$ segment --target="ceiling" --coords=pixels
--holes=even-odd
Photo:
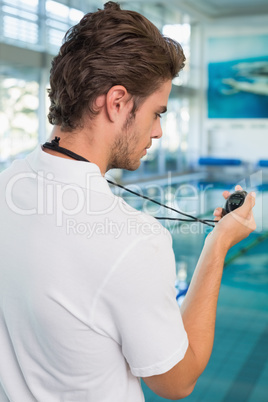
[[[268,25],[268,0],[165,0],[116,0],[125,6],[128,4],[148,4],[161,6],[166,9],[171,8],[189,15],[193,21],[213,21],[225,18],[240,17],[259,15],[267,15],[267,27]]]

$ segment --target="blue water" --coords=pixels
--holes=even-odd
[[[215,339],[212,355],[206,369],[199,379],[193,393],[184,400],[188,402],[268,402],[268,386],[268,252],[268,209],[262,207],[268,200],[268,193],[261,188],[257,193],[256,210],[260,229],[230,250],[227,256],[218,303]],[[192,229],[187,232],[186,227],[182,230],[184,224],[178,224],[174,226],[167,224],[173,238],[173,244],[178,270],[182,267],[186,272],[186,281],[190,282],[191,277],[202,249],[205,237],[210,230],[199,224],[191,224]],[[176,201],[182,206],[188,206],[189,210],[201,211],[205,207],[209,218],[212,218],[212,212],[215,207],[221,205],[222,192],[226,185],[214,182],[210,187],[205,183],[194,183],[199,192],[199,197],[191,199],[191,187],[185,190],[186,204],[180,199]],[[156,395],[142,382],[146,402],[163,402],[167,400]],[[183,194],[178,192],[176,186],[165,188],[167,200],[173,195]]]
[[[224,79],[234,79],[240,82],[254,82],[252,78],[239,75],[237,70],[232,68],[239,63],[268,62],[268,56],[265,57],[251,58],[214,63],[210,63],[208,66],[208,77],[209,81],[208,94],[208,118],[268,118],[268,95],[262,95],[241,91],[233,94],[231,86],[223,82]],[[266,75],[266,85],[268,89],[268,78]]]

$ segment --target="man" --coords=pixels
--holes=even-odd
[[[87,15],[68,32],[59,53],[52,63],[49,120],[54,126],[49,143],[39,147],[23,161],[17,161],[0,176],[0,213],[2,229],[0,236],[1,258],[0,283],[0,401],[29,402],[85,402],[139,402],[144,400],[140,384],[140,376],[158,395],[171,399],[182,398],[190,394],[209,359],[213,342],[217,301],[225,255],[230,247],[248,235],[255,227],[252,211],[254,197],[250,194],[241,208],[221,219],[221,208],[215,212],[218,223],[206,241],[185,300],[180,311],[175,299],[175,264],[170,235],[155,219],[133,209],[111,192],[103,175],[111,168],[137,169],[153,140],[161,137],[160,115],[166,110],[172,80],[183,66],[184,56],[179,44],[163,36],[148,20],[134,12],[120,10],[118,4],[109,1],[102,10]]]

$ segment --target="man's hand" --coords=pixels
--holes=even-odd
[[[255,194],[256,193],[252,192],[247,195],[243,205],[226,215],[225,216],[223,212],[223,208],[216,208],[214,212],[215,220],[217,223],[215,228],[212,232],[213,237],[221,236],[221,240],[227,248],[227,250],[240,241],[247,237],[250,233],[256,229],[256,225],[253,214],[252,209],[255,204]],[[223,196],[226,200],[230,194],[228,191],[224,191]],[[236,191],[241,191],[242,187],[238,185],[235,188]]]
[[[223,208],[219,207],[215,209],[213,214],[215,218],[214,220],[217,221],[219,221],[225,214],[223,210]],[[222,194],[226,201],[231,194],[229,191],[224,191]],[[238,184],[235,188],[235,191],[241,191],[243,190],[241,186],[239,185]]]

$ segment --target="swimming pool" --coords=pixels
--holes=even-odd
[[[242,242],[232,248],[227,255],[218,305],[214,347],[208,366],[199,379],[193,393],[186,398],[187,402],[267,402],[268,398],[268,251],[268,210],[265,205],[268,200],[267,186],[257,181],[248,190],[255,190],[257,194],[254,212],[257,224],[257,230]],[[139,190],[144,194],[165,202],[186,212],[212,219],[214,207],[223,205],[222,191],[235,189],[233,183],[218,183],[198,179],[194,180],[180,179],[175,183],[171,179],[169,184],[159,183],[145,183]],[[206,235],[211,229],[199,223],[176,223],[168,221],[161,221],[172,233],[174,250],[176,258],[178,282],[189,282],[201,251]],[[130,204],[156,216],[164,215],[175,216],[173,212],[165,211],[158,206],[124,193],[123,195]],[[155,395],[146,385],[142,383],[146,402],[163,402],[167,400]]]

